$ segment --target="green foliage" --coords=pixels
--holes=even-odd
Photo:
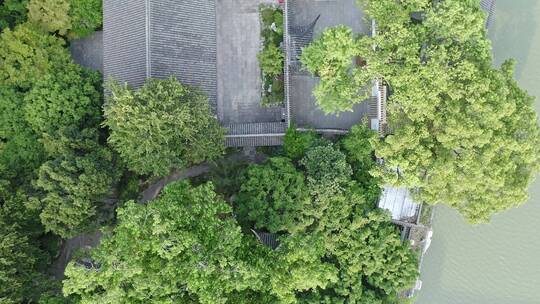
[[[327,145],[319,146],[313,148],[308,151],[300,163],[305,169],[308,182],[312,190],[319,195],[331,195],[341,190],[343,185],[349,181],[352,175],[352,171],[351,166],[347,163],[345,155],[331,144]]]
[[[314,75],[320,77],[320,82],[314,90],[313,94],[315,95],[318,107],[326,113],[337,113],[345,111],[352,111],[354,105],[364,100],[367,96],[367,90],[364,92],[363,88],[369,85],[372,79],[365,68],[359,67],[353,65],[353,61],[359,54],[359,44],[351,29],[345,26],[339,26],[326,30],[307,47],[302,50],[301,60],[305,68]]]
[[[88,129],[81,132],[75,129],[65,129],[57,134],[59,138],[52,140],[48,139],[47,149],[54,158],[41,165],[38,172],[38,178],[35,183],[36,187],[44,192],[41,202],[41,212],[40,217],[47,231],[51,231],[65,238],[71,237],[80,232],[88,230],[95,226],[96,214],[96,208],[110,191],[114,182],[119,178],[114,165],[112,152],[97,143],[97,136],[93,130]]]
[[[54,33],[56,32],[61,35],[66,35],[71,26],[70,19],[68,14],[70,6],[68,1],[64,0],[30,0],[27,7],[28,11],[28,20],[38,26],[43,30],[49,32]]]
[[[0,276],[0,303],[24,303],[37,297],[46,287],[45,277],[42,273],[47,259],[46,253],[39,249],[39,243],[37,238],[41,235],[42,229],[37,215],[33,210],[26,208],[28,197],[19,191],[14,191],[13,187],[4,182],[0,182],[0,232]]]
[[[540,135],[536,116],[532,104],[533,99],[513,80],[513,61],[508,61],[499,69],[493,68],[490,43],[485,30],[485,15],[476,1],[445,1],[434,6],[427,0],[416,1],[407,5],[390,0],[378,1],[364,0],[368,15],[378,21],[378,35],[374,38],[366,38],[361,52],[373,74],[382,75],[393,89],[388,104],[388,115],[394,132],[376,145],[376,155],[385,160],[385,165],[373,170],[384,182],[419,189],[418,199],[431,204],[444,203],[455,208],[471,223],[487,222],[493,214],[526,202],[528,187],[540,165]],[[410,22],[409,13],[423,10],[426,19],[418,25]],[[376,44],[376,51],[371,47]]]
[[[126,162],[131,170],[140,174],[166,175],[174,168],[181,168],[216,158],[224,152],[224,132],[211,112],[207,98],[199,92],[180,83],[174,77],[165,80],[149,79],[141,89],[134,91],[126,87],[122,87],[115,83],[109,84],[112,94],[104,106],[105,118],[104,125],[110,129],[111,133],[108,141]]]
[[[6,28],[12,28],[16,25],[22,23],[26,21],[27,9],[28,0],[4,0],[0,5],[0,31]]]
[[[182,303],[225,303],[228,292],[245,290],[249,281],[256,285],[256,274],[249,271],[248,264],[240,260],[241,255],[248,254],[243,248],[241,230],[232,217],[231,208],[214,193],[212,184],[207,184],[194,188],[186,182],[177,182],[166,187],[159,198],[146,205],[142,205],[131,202],[118,211],[118,224],[114,229],[114,233],[104,238],[97,249],[92,252],[93,268],[88,269],[71,262],[66,271],[67,279],[64,283],[64,293],[77,295],[81,297],[82,302],[117,303],[163,303],[173,299]]]
[[[81,38],[89,35],[102,26],[103,13],[102,12],[102,0],[70,0],[70,9],[69,14],[71,21],[70,37]]]
[[[0,36],[0,86],[6,86],[17,87],[25,90],[29,88],[44,76],[50,73],[54,69],[66,65],[71,61],[68,52],[64,47],[64,41],[57,37],[45,34],[29,24],[18,25],[14,30],[5,29]]]
[[[265,46],[263,50],[257,55],[258,61],[259,59],[259,64],[263,73],[268,76],[273,77],[283,74],[284,55],[281,49],[272,44],[268,44],[270,45]]]
[[[353,171],[353,178],[366,192],[366,200],[369,202],[374,202],[379,198],[381,191],[379,184],[379,179],[375,178],[369,173],[375,166],[373,145],[372,144],[377,138],[377,134],[364,124],[359,124],[352,127],[349,133],[342,139],[340,143],[343,151],[346,153],[348,162],[351,166]]]
[[[0,237],[0,302],[5,303],[22,303],[34,297],[37,292],[36,285],[39,274],[37,267],[40,254],[38,248],[32,245],[26,236],[20,233],[15,229],[0,222],[2,230]]]
[[[92,34],[96,29],[101,27],[103,18],[102,7],[102,1],[94,0],[31,0],[28,4],[28,20],[33,23],[46,32],[55,33],[72,38],[81,38]]]
[[[242,184],[237,200],[238,214],[242,219],[255,222],[256,228],[264,228],[271,232],[285,231],[294,232],[302,228],[304,220],[302,217],[302,211],[309,203],[308,189],[304,181],[304,175],[296,169],[289,159],[280,157],[269,158],[267,163],[263,165],[251,165],[246,172],[245,180]]]
[[[340,152],[336,146],[327,143],[323,145],[312,144],[297,169],[289,158],[279,157],[270,158],[266,164],[248,166],[240,185],[226,181],[222,187],[233,200],[236,212],[217,194],[209,183],[194,187],[183,181],[168,185],[157,199],[145,205],[129,202],[118,211],[118,225],[90,255],[88,268],[72,262],[66,272],[68,278],[64,284],[64,292],[85,302],[114,303],[160,303],[171,300],[185,303],[393,303],[395,293],[410,286],[417,277],[417,260],[407,243],[402,243],[398,231],[391,223],[389,213],[374,209],[375,205],[366,200],[366,190],[351,179],[352,173],[347,157],[364,155],[360,151]],[[254,226],[249,223],[243,233],[236,219],[242,222],[254,222],[257,228],[279,233],[279,246],[274,250],[258,244],[249,229]],[[348,147],[362,147],[360,136],[365,130],[359,128],[346,141]],[[209,178],[219,178],[232,175],[224,166]],[[322,185],[333,183],[337,186],[327,193]],[[320,186],[320,192],[308,191],[311,185]],[[304,168],[310,184],[305,184]],[[314,137],[313,142],[321,141]]]
[[[263,42],[265,46],[270,44],[278,47],[283,40],[283,12],[281,8],[273,6],[262,5],[260,9],[261,22]]]
[[[340,230],[339,239],[336,243],[335,254],[342,268],[341,283],[353,290],[354,286],[362,283],[385,295],[390,295],[413,285],[418,275],[417,266],[417,259],[410,247],[402,243],[396,227],[390,223],[390,216],[384,211],[377,209],[363,214],[359,213],[344,225],[345,229]]]
[[[303,132],[297,131],[296,126],[293,125],[287,129],[284,139],[284,149],[288,157],[294,160],[298,160],[302,158],[305,154],[308,149],[314,146],[317,142],[319,137],[317,135],[314,131]]]
[[[101,79],[100,75],[96,72],[91,71],[74,64],[68,64],[65,67],[53,74],[44,75],[41,79],[37,81],[25,97],[25,113],[27,121],[35,132],[39,134],[44,133],[53,133],[54,131],[67,126],[76,126],[80,128],[98,126],[101,118],[101,91],[100,87]]]
[[[240,189],[242,180],[240,177],[244,175],[248,165],[248,161],[240,161],[227,158],[217,160],[213,163],[207,179],[213,182],[217,192],[223,194],[226,199],[238,193]]]
[[[337,275],[338,271],[335,265],[322,261],[325,253],[324,246],[325,239],[320,234],[294,234],[282,239],[279,250],[275,251],[270,257],[274,260],[272,272],[270,274],[270,283],[272,292],[278,295],[281,301],[277,303],[297,303],[297,293],[311,290],[319,288],[325,289],[329,284],[336,283],[338,279]]]
[[[276,77],[264,76],[262,104],[264,106],[278,105],[283,103],[285,98],[284,93],[284,84],[282,76]]]

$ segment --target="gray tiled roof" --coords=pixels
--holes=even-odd
[[[103,45],[104,75],[106,80],[110,76],[123,83],[125,82],[134,87],[140,87],[144,82],[147,77],[146,26],[146,2],[143,0],[106,0],[103,4],[104,17],[103,22],[104,31],[103,36]]]
[[[208,95],[211,106],[215,110],[217,102],[217,56],[216,13],[215,0],[161,0],[157,1],[143,0],[105,0],[104,5],[104,71],[105,77],[112,77],[122,82],[126,82],[134,88],[139,88],[147,77],[164,78],[173,75],[183,83],[197,87]]]

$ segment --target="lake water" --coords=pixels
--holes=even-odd
[[[424,283],[416,304],[540,304],[540,177],[530,188],[530,199],[525,205],[498,215],[488,225],[471,226],[465,223],[457,213],[445,207],[438,207],[435,214],[433,241],[425,258],[421,276]],[[495,62],[499,64],[506,58],[511,57],[517,59],[516,78],[531,94],[540,99],[540,0],[498,0],[497,4],[496,19],[490,30],[490,36],[493,41]],[[540,101],[536,100],[536,109],[540,114]]]

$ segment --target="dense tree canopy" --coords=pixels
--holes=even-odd
[[[57,32],[61,35],[66,35],[71,26],[71,23],[68,15],[69,9],[69,2],[62,0],[30,0],[27,7],[28,11],[28,17],[29,21],[35,24],[45,31],[54,33]]]
[[[396,293],[412,285],[417,277],[417,258],[406,243],[402,243],[396,227],[391,224],[389,213],[376,209],[374,204],[365,200],[365,191],[352,178],[351,168],[346,162],[347,157],[337,147],[321,140],[322,145],[311,146],[303,157],[310,166],[294,165],[292,160],[282,157],[275,157],[260,165],[252,165],[245,170],[238,195],[232,197],[235,212],[214,190],[212,184],[204,183],[195,187],[184,181],[169,184],[157,199],[144,205],[129,203],[119,211],[118,224],[113,233],[106,237],[84,262],[72,262],[67,271],[64,292],[78,298],[83,302],[118,303],[159,303],[170,300],[190,303],[394,303]],[[304,184],[307,166],[311,170],[309,175],[314,183],[321,184],[327,179],[340,181],[340,187],[323,201]],[[251,231],[253,227],[278,233],[279,245],[274,251],[257,242]],[[329,157],[319,159],[314,155],[322,152],[329,153]],[[320,175],[312,170],[325,171]],[[237,176],[237,172],[228,172],[233,176]]]
[[[56,68],[63,66],[70,62],[69,53],[64,47],[64,41],[59,38],[43,33],[33,25],[27,24],[18,25],[14,30],[5,29],[0,36],[0,85],[14,86],[26,89]]]
[[[368,202],[375,202],[379,197],[381,192],[379,179],[373,177],[369,172],[375,167],[374,156],[372,142],[377,140],[377,134],[364,124],[359,124],[352,127],[349,133],[339,142],[342,149],[347,156],[347,162],[351,165],[353,172],[353,179],[366,191],[365,195]]]
[[[85,37],[92,33],[97,29],[101,27],[103,18],[102,7],[103,1],[99,0],[70,0],[70,8],[69,13],[71,24],[70,37]]]
[[[379,1],[363,0],[368,15],[378,21],[378,34],[375,38],[362,37],[360,55],[367,59],[369,74],[382,76],[393,91],[388,103],[388,114],[393,133],[376,144],[376,155],[384,159],[385,164],[374,172],[386,182],[418,189],[420,200],[430,203],[445,203],[459,210],[467,220],[474,223],[487,221],[493,214],[520,204],[526,200],[527,188],[539,165],[540,139],[536,115],[532,107],[532,98],[513,81],[513,62],[508,60],[499,70],[493,67],[490,43],[486,35],[485,18],[478,1],[444,1],[434,5],[428,0],[401,3],[390,0]],[[412,12],[422,12],[423,21],[411,22]]]
[[[25,96],[25,113],[27,121],[37,134],[51,133],[63,127],[70,126],[76,126],[81,128],[98,126],[101,118],[101,78],[98,73],[86,69],[74,64],[68,64],[53,74],[45,75],[33,85],[32,89]]]
[[[45,192],[41,199],[42,209],[40,217],[46,229],[65,238],[72,237],[77,233],[96,227],[92,222],[96,220],[96,209],[111,190],[114,183],[118,178],[112,154],[110,150],[99,145],[95,132],[91,129],[84,130],[80,133],[76,128],[62,129],[54,140],[47,139],[47,147],[53,158],[40,166],[35,186]]]
[[[118,212],[118,224],[113,234],[105,238],[92,256],[94,261],[91,269],[79,266],[73,262],[66,271],[68,279],[64,285],[64,293],[80,295],[82,302],[117,303],[161,303],[169,301],[187,303],[225,303],[228,293],[235,291],[240,292],[247,287],[249,279],[257,280],[257,273],[251,273],[248,264],[239,258],[245,253],[242,233],[232,217],[231,208],[214,193],[212,184],[207,184],[193,188],[186,182],[178,182],[165,188],[160,198],[146,205],[141,205],[130,202]]]
[[[42,291],[47,289],[47,283],[43,271],[47,261],[47,254],[39,248],[40,244],[38,238],[41,234],[43,229],[40,224],[38,214],[35,210],[27,208],[29,198],[21,191],[14,192],[12,187],[4,181],[0,181],[0,295],[0,303],[25,303],[37,298]]]
[[[15,25],[26,21],[27,9],[27,5],[29,0],[4,0],[0,5],[0,31],[6,28],[10,27],[14,27]]]
[[[320,196],[330,196],[342,190],[343,185],[349,181],[352,175],[352,167],[347,163],[345,154],[338,150],[331,144],[313,147],[307,151],[305,155],[300,162],[305,169],[308,183],[313,192]]]
[[[253,165],[248,168],[245,179],[241,186],[238,198],[238,202],[239,208],[238,213],[241,218],[245,220],[256,221],[256,228],[264,228],[271,232],[286,231],[293,232],[299,229],[304,225],[302,217],[302,212],[309,203],[308,189],[305,183],[304,175],[300,172],[298,172],[290,160],[286,158],[277,157],[269,159],[267,164],[261,165]]]
[[[127,163],[130,169],[141,174],[166,175],[172,168],[181,168],[207,160],[214,159],[222,154],[224,149],[224,132],[217,120],[211,112],[207,97],[194,89],[179,83],[174,77],[165,80],[149,79],[141,89],[134,91],[127,87],[111,83],[110,88],[112,93],[105,105],[105,124],[111,131],[108,141]]]
[[[11,226],[7,226],[1,222],[2,228],[2,232],[0,236],[0,302],[10,304],[23,303],[27,300],[32,299],[38,291],[36,289],[37,278],[40,274],[37,268],[38,263],[37,258],[41,256],[38,248],[30,243],[27,236],[19,232]]]
[[[89,218],[96,204],[110,189],[118,175],[111,152],[102,146],[98,138],[102,99],[101,92],[101,80],[98,74],[82,68],[72,63],[64,41],[58,35],[67,35],[69,3],[64,1],[42,0],[9,0],[0,2],[0,112],[0,303],[13,303],[67,304],[69,300],[59,296],[59,282],[52,280],[47,272],[52,257],[57,255],[60,237],[45,231],[50,230],[67,237],[78,231],[90,229]],[[66,127],[75,134],[82,133],[89,134],[84,145],[77,139],[62,132]],[[27,23],[27,11],[31,18]]]
[[[12,28],[27,21],[27,14],[31,22],[35,24],[45,31],[53,32],[73,38],[77,38],[84,37],[92,33],[102,25],[102,1],[98,0],[5,0],[0,3],[0,31],[6,28]]]

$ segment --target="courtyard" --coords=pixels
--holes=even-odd
[[[291,120],[299,127],[321,129],[349,129],[352,125],[357,124],[368,114],[369,109],[368,102],[363,102],[355,106],[352,112],[347,112],[336,115],[327,115],[322,111],[318,109],[312,92],[319,80],[301,69],[297,71],[292,71],[290,75],[290,90]],[[327,28],[342,25],[352,28],[355,33],[366,35],[370,34],[371,28],[365,19],[365,15],[362,10],[357,7],[355,0],[342,0],[338,1],[328,0],[289,0],[289,30],[311,24],[320,15],[313,29],[313,40]]]

